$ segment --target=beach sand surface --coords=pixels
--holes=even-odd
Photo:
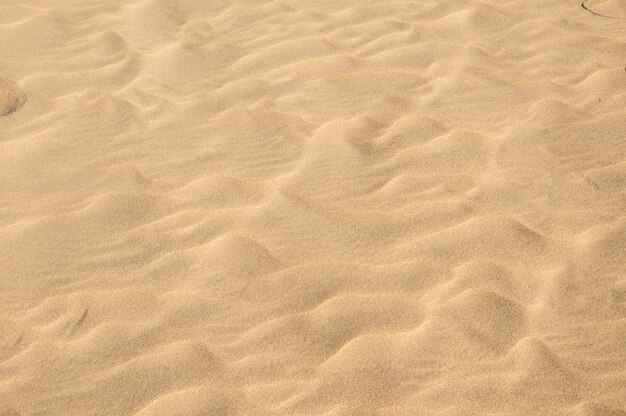
[[[544,0],[314,1],[292,0],[2,0],[0,7],[0,415],[261,416],[549,415],[626,416],[626,1],[615,0]]]

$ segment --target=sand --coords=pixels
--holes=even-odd
[[[0,12],[0,416],[52,415],[215,416],[230,415],[626,415],[626,1],[610,0],[565,1],[479,0],[388,1],[218,0],[2,0]]]

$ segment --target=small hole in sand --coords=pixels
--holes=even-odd
[[[7,116],[19,110],[26,102],[26,96],[14,81],[4,80],[0,80],[0,116]]]

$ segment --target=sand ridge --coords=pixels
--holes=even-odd
[[[577,1],[376,1],[156,0],[106,1],[7,0],[0,9],[0,151],[0,415],[530,415],[626,415],[626,109],[626,28],[622,20],[593,15]],[[596,14],[625,17],[622,1],[587,0],[584,5]]]

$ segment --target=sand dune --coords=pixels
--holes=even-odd
[[[0,10],[0,415],[179,415],[626,415],[626,3],[620,0],[555,1],[276,1],[112,0],[106,1],[4,0]]]

